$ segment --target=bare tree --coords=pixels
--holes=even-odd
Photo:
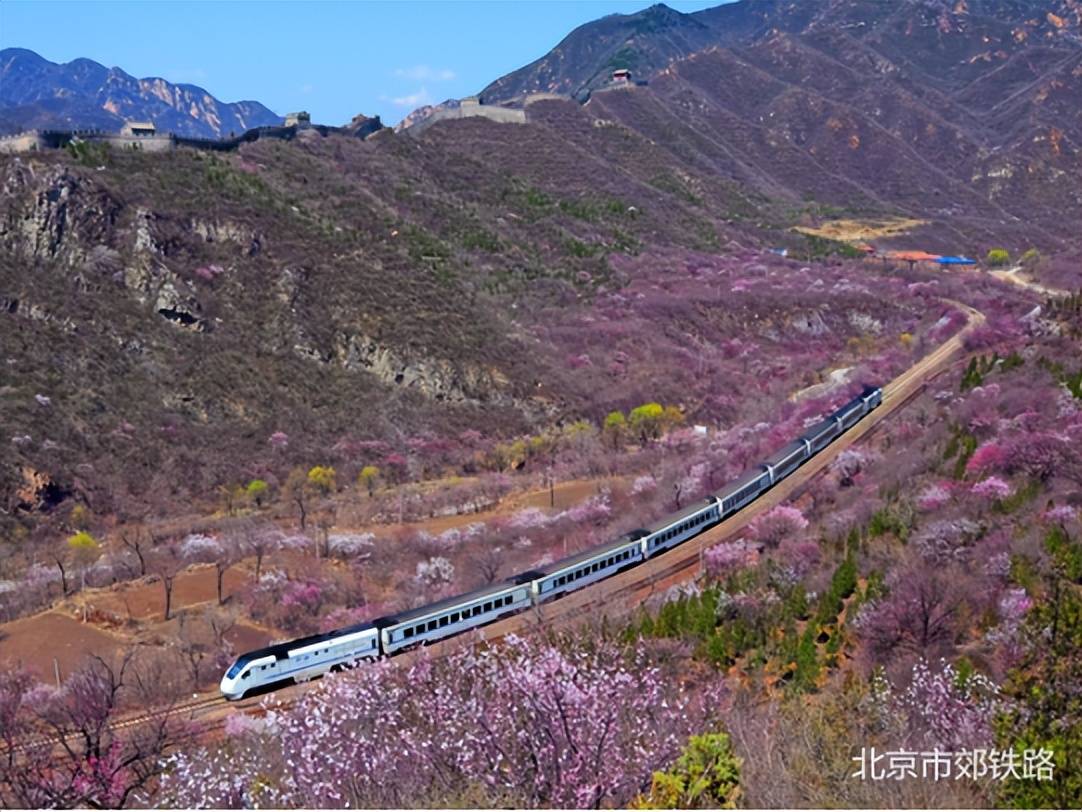
[[[119,715],[138,707],[145,700],[144,687],[152,684],[160,690],[161,680],[141,671],[131,650],[116,664],[95,656],[58,691],[37,686],[26,672],[0,673],[0,739],[7,745],[0,759],[0,799],[24,807],[70,808],[75,807],[108,808],[147,804],[168,753],[189,740],[194,730],[166,712],[178,697],[170,695],[161,711],[138,723],[119,727],[115,723]]]
[[[964,580],[959,573],[951,573],[925,563],[916,563],[900,571],[890,587],[890,593],[871,608],[867,621],[863,623],[861,633],[866,639],[872,652],[879,661],[886,661],[896,656],[899,651],[922,656],[930,659],[944,655],[954,641],[959,609],[965,599]]]
[[[157,546],[150,557],[149,568],[151,573],[158,577],[162,582],[164,593],[164,620],[168,621],[171,617],[172,602],[175,579],[184,568],[186,563],[181,551],[179,543],[174,539]]]
[[[321,509],[316,517],[316,525],[320,532],[320,547],[322,557],[326,558],[330,556],[330,549],[329,544],[330,530],[335,526],[336,518],[336,511],[333,504],[328,504]]]
[[[151,543],[150,533],[143,526],[135,526],[121,531],[120,535],[121,543],[135,555],[139,563],[141,577],[145,577],[147,573],[147,566],[146,555]]]
[[[483,585],[488,585],[496,582],[505,562],[505,554],[503,548],[499,546],[486,546],[477,554],[473,557],[472,562],[480,577]]]
[[[279,549],[283,539],[282,532],[272,525],[258,526],[246,525],[237,527],[236,531],[240,537],[240,550],[255,556],[256,560],[255,580],[260,581],[262,564],[265,556]]]
[[[203,683],[204,664],[211,651],[211,647],[208,643],[206,629],[200,629],[198,620],[194,618],[189,612],[183,612],[178,616],[179,627],[176,643],[177,649],[191,679],[191,688],[197,691]]]
[[[307,473],[302,469],[296,467],[289,475],[282,489],[283,496],[297,508],[300,530],[304,531],[306,527],[310,490]]]

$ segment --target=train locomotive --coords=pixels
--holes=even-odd
[[[704,532],[745,507],[827,447],[883,401],[881,388],[866,386],[860,394],[723,489],[679,511],[609,542],[478,590],[365,623],[262,648],[239,656],[222,678],[219,689],[228,699],[237,700],[256,690],[267,690],[291,682],[302,682],[335,669],[393,655],[405,649],[456,635],[549,601],[619,573],[667,551]]]

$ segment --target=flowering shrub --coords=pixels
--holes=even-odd
[[[439,555],[417,564],[416,569],[416,579],[426,587],[435,588],[445,587],[453,582],[455,571],[453,564],[447,559]]]
[[[1046,523],[1053,524],[1058,524],[1064,526],[1078,518],[1078,512],[1076,508],[1066,505],[1062,505],[1045,510],[1040,516]]]
[[[313,615],[318,613],[324,602],[324,589],[322,585],[314,581],[290,581],[282,592],[281,601],[281,606],[287,609],[300,608]]]
[[[703,565],[706,573],[709,577],[720,580],[753,564],[756,557],[755,551],[751,549],[746,541],[742,539],[734,542],[718,544],[707,549],[703,554]]]
[[[781,543],[775,555],[776,567],[774,574],[775,580],[783,586],[792,586],[802,581],[818,563],[821,557],[819,546],[815,541],[787,540]]]
[[[500,649],[465,648],[439,661],[422,660],[408,668],[389,663],[362,668],[323,681],[289,708],[270,704],[264,725],[232,725],[228,742],[200,751],[173,754],[162,784],[163,800],[170,806],[379,807],[412,806],[426,799],[460,797],[470,786],[483,789],[490,804],[501,806],[588,808],[625,805],[648,781],[651,773],[672,761],[688,735],[701,729],[716,693],[712,686],[690,688],[664,679],[638,649],[629,660],[609,642],[568,653],[552,646],[510,637]]]
[[[1008,452],[1000,443],[992,441],[979,446],[966,464],[966,474],[979,474],[1003,470],[1008,461]]]
[[[983,499],[990,501],[1000,501],[1010,496],[1012,492],[1012,488],[1008,483],[1001,479],[993,476],[980,481],[971,488],[971,492]]]
[[[844,487],[852,486],[854,479],[858,476],[867,464],[867,456],[859,450],[850,448],[839,454],[831,464],[830,468],[838,476],[840,484]]]
[[[602,523],[609,518],[611,511],[608,495],[604,494],[590,498],[566,511],[566,517],[576,523]]]
[[[373,550],[375,537],[373,533],[347,534],[329,534],[327,541],[328,548],[332,554],[344,558],[359,558],[369,556]]]
[[[202,561],[211,560],[222,553],[222,546],[216,538],[202,534],[189,534],[181,543],[181,553],[185,558]]]
[[[914,664],[908,685],[899,693],[895,693],[880,680],[878,687],[881,697],[906,719],[914,745],[953,751],[986,747],[993,742],[993,720],[1004,707],[996,684],[977,672],[964,676],[951,664],[941,661],[939,670],[933,671],[926,660],[921,659]]]
[[[918,532],[913,538],[913,543],[924,559],[930,563],[943,563],[953,560],[964,560],[968,558],[973,543],[980,535],[981,529],[978,524],[968,519],[938,520]]]
[[[920,510],[928,512],[935,511],[949,503],[951,496],[949,485],[942,483],[928,485],[917,497],[917,505]]]
[[[798,508],[788,505],[778,505],[765,514],[758,517],[749,525],[749,532],[757,540],[768,546],[775,546],[780,543],[782,539],[795,536],[808,527],[808,521]]]
[[[518,529],[523,529],[542,528],[547,526],[562,517],[563,513],[559,514],[551,515],[538,508],[532,507],[528,507],[518,511],[510,518],[510,527]]]
[[[630,491],[631,495],[637,495],[649,493],[657,489],[657,481],[651,475],[644,475],[636,478],[633,483]]]

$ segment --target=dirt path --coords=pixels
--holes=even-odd
[[[998,279],[1030,290],[1041,294],[1056,297],[1065,297],[1071,295],[1069,291],[1044,286],[1031,280],[1023,274],[1022,266],[1015,266],[1007,270],[995,271],[988,271],[991,275]]]

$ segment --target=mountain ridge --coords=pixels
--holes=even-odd
[[[137,78],[118,67],[109,68],[93,60],[81,57],[66,63],[55,63],[29,49],[7,48],[0,51],[0,128],[9,133],[30,129],[98,129],[118,131],[127,120],[150,120],[160,130],[186,136],[215,138],[242,132],[257,126],[281,124],[282,118],[258,101],[250,100],[222,102],[200,86],[187,83],[173,83],[157,76]]]

